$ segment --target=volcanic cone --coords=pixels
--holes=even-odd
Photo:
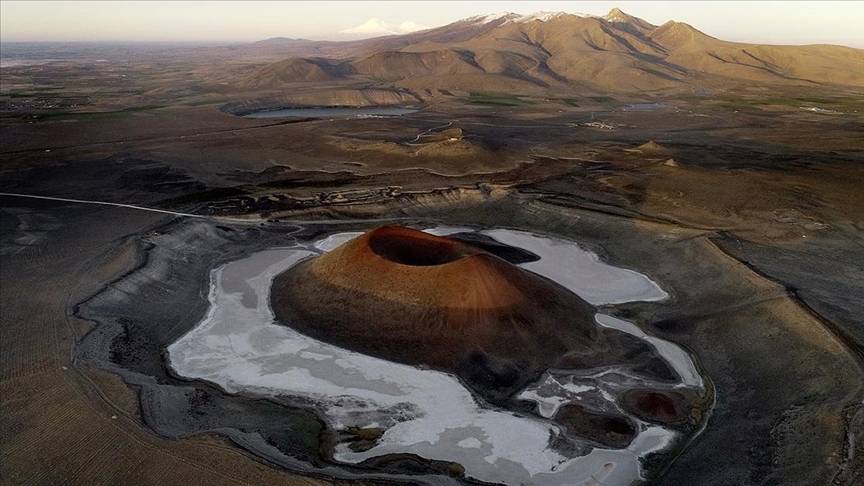
[[[275,279],[271,302],[279,321],[318,339],[361,352],[399,362],[424,365],[458,374],[474,387],[494,395],[510,393],[551,366],[566,362],[568,367],[594,367],[652,353],[641,341],[620,333],[600,329],[594,324],[592,307],[570,291],[549,280],[518,267],[470,243],[397,226],[384,226],[357,237],[328,253],[296,265]]]

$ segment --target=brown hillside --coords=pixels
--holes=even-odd
[[[483,72],[470,54],[462,54],[453,50],[442,50],[419,53],[411,52],[390,51],[380,52],[354,62],[353,67],[358,73],[365,74],[380,79],[401,79],[422,76],[444,76],[458,74],[474,74]]]
[[[353,69],[350,64],[331,61],[326,59],[314,59],[292,58],[275,63],[263,66],[244,77],[240,84],[244,87],[253,88],[277,87],[287,83],[304,82],[322,82],[339,80],[352,73]]]

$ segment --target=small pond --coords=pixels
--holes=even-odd
[[[287,108],[272,110],[264,110],[244,115],[245,118],[266,119],[293,118],[360,118],[400,116],[418,111],[417,109],[403,107],[387,106],[374,106],[372,107],[303,107]]]
[[[622,111],[653,111],[668,107],[663,103],[654,102],[652,103],[637,103],[627,104],[622,107]]]

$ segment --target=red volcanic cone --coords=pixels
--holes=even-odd
[[[510,394],[549,367],[564,364],[569,367],[597,366],[640,357],[650,359],[653,354],[641,341],[621,333],[602,330],[594,324],[592,307],[574,294],[551,281],[523,269],[467,243],[399,226],[386,226],[371,231],[319,257],[302,262],[276,278],[272,295],[273,308],[280,321],[318,339],[393,361],[425,365],[458,374],[470,384],[494,397]]]

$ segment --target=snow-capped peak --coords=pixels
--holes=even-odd
[[[485,24],[493,22],[500,19],[507,21],[520,17],[520,15],[512,12],[498,12],[500,13],[495,13],[483,15],[479,15],[466,18],[463,22],[467,22],[477,24]]]
[[[535,21],[539,21],[544,22],[565,16],[586,17],[595,17],[592,15],[580,13],[546,11],[541,11],[526,15],[522,15],[511,12],[503,12],[484,15],[480,15],[467,18],[463,21],[478,24],[485,24],[500,20],[503,20],[502,24],[511,23],[525,23]]]
[[[412,21],[405,21],[397,26],[394,26],[377,18],[372,18],[361,24],[339,32],[342,34],[359,35],[400,35],[425,29],[428,28]]]
[[[587,14],[575,13],[547,11],[542,11],[531,14],[522,16],[514,20],[515,22],[522,23],[533,21],[539,21],[544,22],[564,16],[570,15],[580,17],[587,17]]]

